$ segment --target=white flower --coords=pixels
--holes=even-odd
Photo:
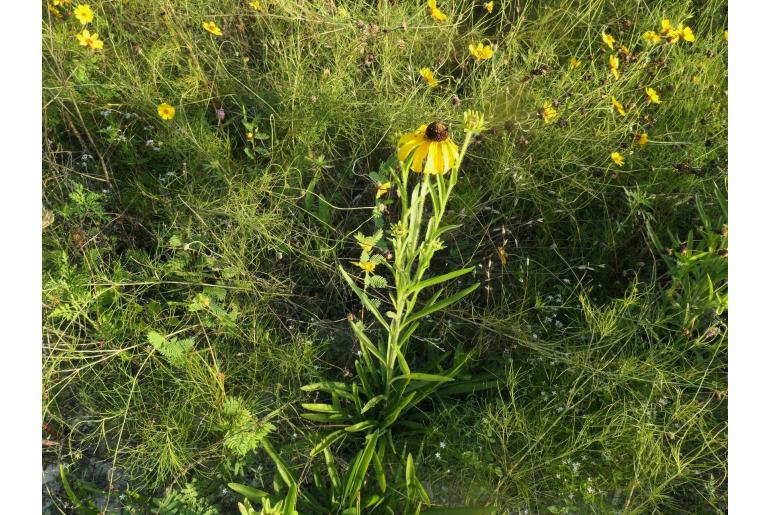
[[[436,452],[435,455],[436,459],[441,459],[441,456],[440,452]]]
[[[446,445],[444,441],[440,441],[439,443],[439,447],[442,449],[443,449],[447,446]]]

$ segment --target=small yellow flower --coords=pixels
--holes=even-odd
[[[439,121],[435,121],[429,125],[423,124],[417,130],[405,134],[399,139],[397,155],[398,161],[405,162],[412,153],[411,170],[417,173],[422,173],[443,175],[456,166],[459,159],[459,150],[456,144],[449,136],[448,126]]]
[[[375,198],[378,199],[387,193],[391,187],[391,182],[387,182],[383,183],[378,186],[377,189]],[[369,252],[369,250],[366,251]]]
[[[157,106],[157,112],[160,117],[164,120],[170,120],[174,118],[175,114],[175,108],[169,104],[164,102]]]
[[[476,45],[469,45],[469,50],[472,56],[479,60],[486,60],[491,58],[494,52],[494,51],[491,45],[484,45],[481,41]]]
[[[253,141],[254,137],[254,135],[252,131],[250,131],[246,133],[247,140],[252,141]]]
[[[347,10],[344,6],[339,6],[337,9],[337,15],[341,18],[346,18],[349,16],[349,12]]]
[[[367,273],[372,273],[374,272],[377,264],[371,261],[367,261],[365,262],[358,262],[354,263],[355,265],[359,267]]]
[[[612,104],[620,115],[625,117],[627,114],[623,107],[623,105],[615,98],[617,97],[611,96]]]
[[[688,42],[694,42],[695,38],[694,34],[692,30],[689,26],[687,26],[682,29],[680,23],[678,31],[681,38]]]
[[[556,118],[558,114],[556,110],[550,101],[545,101],[542,108],[538,112],[539,116],[543,119],[546,124],[550,123]]]
[[[438,82],[433,71],[426,67],[420,68],[420,75],[428,85],[432,88],[437,86]]]
[[[248,3],[248,5],[254,9],[256,11],[262,11],[263,7],[260,1],[261,0],[254,0]]]
[[[617,166],[622,167],[624,164],[624,157],[618,152],[613,152],[610,156],[612,160]]]
[[[487,12],[491,14],[493,12],[494,8],[494,1],[489,1],[484,4],[484,8]]]
[[[447,15],[438,8],[436,4],[436,0],[428,0],[428,9],[431,16],[437,21],[442,22],[447,19]]]
[[[634,143],[641,147],[644,147],[648,142],[648,134],[645,132],[640,133],[642,134],[638,134],[634,136]]]
[[[669,19],[662,19],[661,22],[661,32],[663,35],[667,35],[672,31],[671,24]]]
[[[610,49],[614,49],[615,38],[610,34],[603,32],[602,33],[602,39],[605,44],[607,44]]]
[[[655,104],[659,104],[662,102],[661,101],[657,92],[654,88],[650,87],[649,87],[645,90],[650,102],[651,102]]]
[[[483,132],[485,129],[485,121],[484,116],[481,112],[474,110],[466,110],[463,115],[463,120],[464,132],[479,133]]]
[[[54,6],[58,6],[60,5],[64,6],[69,5],[71,4],[71,0],[52,0],[51,4]]]
[[[701,80],[700,76],[696,75],[695,74],[692,78],[692,83],[696,85],[699,85],[701,81]]]
[[[725,30],[723,34],[723,37],[725,41],[728,41],[728,30]]]
[[[92,21],[94,17],[94,13],[88,4],[84,4],[76,6],[73,12],[75,17],[81,22],[81,24],[85,25]]]
[[[208,22],[204,22],[202,23],[202,27],[207,31],[216,36],[222,36],[222,32],[218,25],[215,22],[212,21]]]
[[[645,39],[646,40],[648,44],[653,44],[653,45],[658,43],[661,41],[661,37],[654,31],[646,31],[643,35],[643,39]]]
[[[575,57],[571,57],[569,64],[569,69],[571,70],[575,70],[581,67],[583,62],[579,60]]]
[[[610,55],[609,58],[609,66],[613,75],[617,81],[618,78],[619,80],[619,64],[620,62],[618,57],[614,55]]]
[[[58,9],[54,3],[49,3],[48,5],[48,9],[51,14],[58,18],[62,17],[61,11]]]
[[[91,49],[92,51],[101,50],[103,49],[104,43],[99,37],[98,33],[91,34],[87,29],[83,29],[81,33],[77,34],[76,36],[81,46],[85,46]]]

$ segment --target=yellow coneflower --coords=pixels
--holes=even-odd
[[[648,142],[648,135],[645,131],[640,134],[636,134],[634,137],[634,143],[641,147],[644,147]]]
[[[618,152],[613,152],[610,156],[612,160],[617,166],[622,167],[624,164],[624,157]]]
[[[581,61],[575,57],[571,57],[569,64],[569,69],[571,70],[575,70],[581,67],[582,65],[582,61]]]
[[[493,12],[494,8],[494,3],[493,1],[489,1],[484,4],[484,8],[487,12],[491,14]]]
[[[459,149],[450,137],[448,127],[442,122],[436,121],[428,125],[423,124],[415,131],[405,134],[399,139],[397,156],[400,161],[404,162],[413,154],[411,168],[414,172],[432,174],[443,175],[455,166],[459,159]]]

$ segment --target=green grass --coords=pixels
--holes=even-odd
[[[470,147],[447,217],[462,228],[447,234],[447,248],[434,258],[434,271],[474,265],[481,289],[416,332],[409,361],[419,365],[459,346],[475,351],[467,373],[498,378],[496,389],[440,397],[419,407],[428,432],[398,435],[395,446],[412,453],[421,479],[436,506],[489,504],[502,512],[608,513],[721,513],[727,509],[727,337],[726,214],[719,199],[727,194],[727,2],[720,2],[496,1],[492,16],[477,2],[439,2],[450,18],[441,25],[430,19],[422,2],[364,2],[325,2],[265,2],[265,12],[256,13],[244,2],[156,1],[90,2],[106,50],[95,54],[76,44],[80,23],[71,16],[43,19],[43,204],[56,218],[43,232],[44,417],[59,444],[44,448],[44,464],[69,464],[68,480],[84,495],[147,513],[178,505],[200,514],[208,507],[230,514],[241,497],[221,490],[230,481],[271,489],[274,465],[254,444],[261,433],[244,419],[273,424],[270,441],[301,479],[323,461],[307,459],[320,428],[299,417],[300,403],[316,400],[298,387],[319,380],[347,381],[355,371],[356,341],[344,318],[362,308],[336,269],[358,256],[352,234],[373,231],[374,183],[367,177],[393,154],[398,135],[437,118],[448,121],[460,141],[463,109],[479,109],[490,119],[490,129]],[[697,41],[647,47],[640,34],[657,29],[663,17],[692,26]],[[619,81],[610,77],[603,29],[634,53],[634,61],[622,61]],[[466,47],[482,39],[498,46],[491,61],[473,62]],[[46,501],[54,513],[72,501],[56,482],[47,484]],[[556,104],[558,120],[546,125],[537,115],[545,100]],[[343,471],[357,449],[340,442],[334,453]],[[424,65],[436,70],[441,85],[429,89],[417,72]],[[165,101],[177,107],[174,120],[161,121],[155,107]],[[200,27],[207,20],[217,21],[225,35],[216,39]],[[662,105],[649,105],[643,90],[652,85],[661,95]],[[644,149],[633,144],[633,135],[646,130],[650,138]],[[628,117],[612,111],[611,95],[624,103]],[[152,330],[164,336],[171,348],[147,340]],[[627,158],[621,169],[609,159],[615,150]],[[567,65],[573,55],[584,63],[577,71]],[[255,124],[253,142],[243,121]]]

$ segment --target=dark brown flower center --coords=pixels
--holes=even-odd
[[[438,142],[443,141],[447,139],[449,135],[448,128],[444,123],[439,121],[435,121],[428,126],[425,133],[426,137],[432,141]]]

